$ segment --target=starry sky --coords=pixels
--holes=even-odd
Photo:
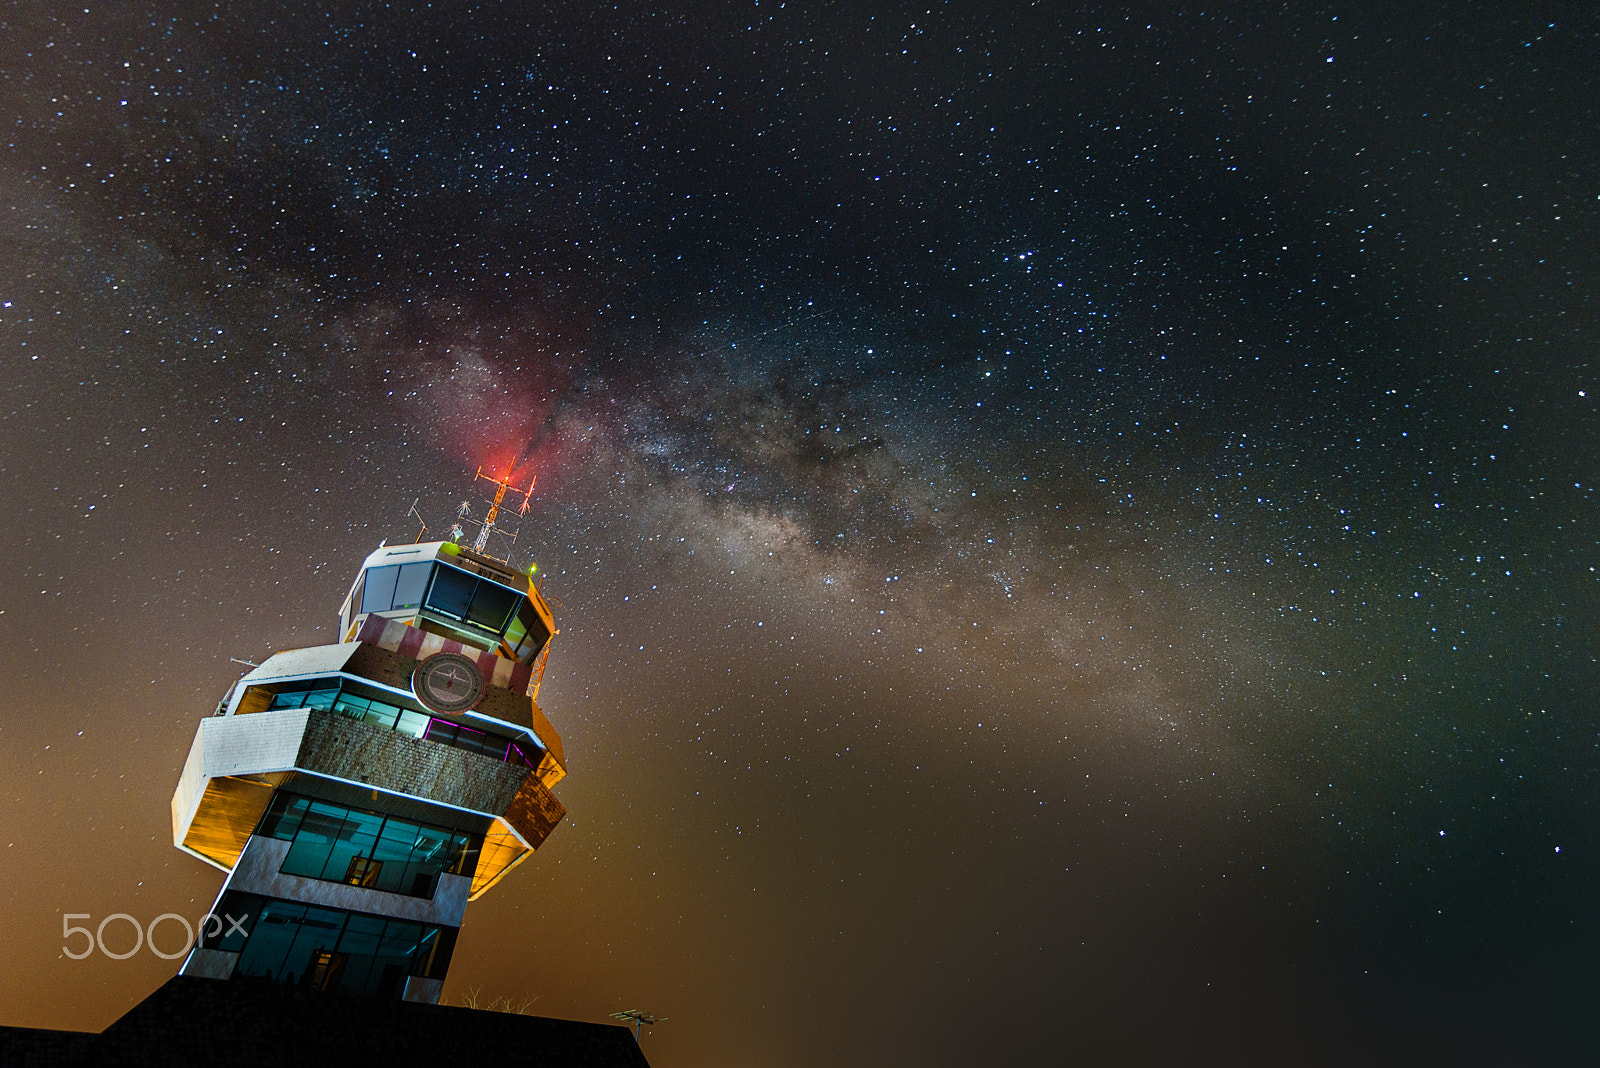
[[[560,625],[540,703],[565,738],[569,818],[536,856],[470,909],[445,994],[586,1020],[634,1006],[668,1017],[643,1039],[656,1066],[1351,1061],[1414,1056],[1497,1063],[1559,1060],[1596,1040],[1598,521],[1593,497],[1600,299],[1600,15],[1587,3],[1033,4],[915,3],[20,2],[0,9],[0,531],[12,550],[0,581],[0,896],[8,921],[0,1023],[98,1030],[174,973],[176,961],[63,954],[63,916],[203,914],[222,876],[171,847],[168,802],[194,731],[247,659],[333,640],[336,608],[368,551],[418,534],[411,501],[440,537],[479,469],[539,483],[512,556],[539,564]]]

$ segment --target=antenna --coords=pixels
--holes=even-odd
[[[652,1025],[656,1023],[665,1021],[667,1017],[660,1017],[655,1014],[635,1009],[629,1009],[609,1014],[611,1018],[625,1021],[630,1021],[634,1024],[636,1043],[639,1042],[640,1025]]]
[[[483,475],[480,465],[475,476],[475,481],[481,479],[489,482],[497,488],[485,520],[478,524],[480,528],[471,548],[477,552],[484,553],[492,535],[499,534],[514,542],[516,538],[516,532],[507,530],[498,524],[501,509],[508,491],[514,490],[509,481]],[[523,494],[523,499],[518,513],[525,515],[529,508],[532,493],[536,483],[536,475]],[[478,522],[470,518],[470,502],[464,501],[458,513],[459,520]],[[452,534],[463,525],[459,521],[452,530]]]
[[[416,517],[421,527],[419,534],[415,540],[416,543],[421,543],[428,529],[426,524],[417,508],[420,498],[418,496],[413,502],[407,514]]]

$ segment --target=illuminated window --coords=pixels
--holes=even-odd
[[[515,657],[522,662],[531,664],[550,637],[550,633],[532,603],[524,596],[505,633],[505,640],[512,650]]]
[[[349,808],[278,791],[260,823],[256,834],[292,843],[280,869],[284,874],[308,877],[425,898],[433,897],[440,874],[471,875],[477,865],[481,836],[390,818],[377,813]]]
[[[223,938],[214,935],[201,943],[206,948],[219,948],[240,953],[233,976],[255,978],[281,985],[401,998],[407,976],[444,978],[456,940],[456,929],[229,892],[217,906],[217,914],[238,920]]]
[[[351,859],[343,881],[349,884],[369,888],[376,887],[384,862],[367,857],[357,856]]]

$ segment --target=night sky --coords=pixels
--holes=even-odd
[[[1600,323],[1600,16],[1591,3],[1033,4],[158,3],[15,1],[0,13],[0,534],[0,898],[6,921],[0,1023],[98,1030],[176,971],[176,960],[62,953],[65,914],[199,917],[222,875],[172,848],[168,802],[196,728],[248,659],[335,640],[335,613],[362,559],[383,540],[413,540],[412,499],[440,538],[479,468],[539,484],[513,556],[539,565],[560,626],[540,703],[566,742],[568,819],[537,854],[470,909],[445,992],[588,1021],[631,1006],[669,1017],[643,1039],[656,1068],[1240,1061],[1558,1063],[1594,1046],[1598,1017],[1600,519],[1594,498]]]

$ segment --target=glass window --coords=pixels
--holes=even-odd
[[[412,964],[424,934],[424,927],[419,924],[396,921],[390,921],[387,925],[373,964],[373,974],[376,978],[372,992],[384,997],[399,997],[403,991],[405,977],[412,972]]]
[[[473,835],[385,817],[378,813],[354,810],[281,793],[273,801],[262,827],[275,820],[276,838],[293,840],[281,869],[285,874],[305,876],[421,897],[432,897],[440,872],[468,874],[476,862],[477,840]],[[289,814],[301,814],[296,830],[287,830]]]
[[[514,655],[524,663],[531,663],[549,637],[549,633],[530,600],[524,597],[519,604],[516,614],[506,632],[506,641],[512,648]]]
[[[214,908],[209,918],[204,918],[196,928],[200,947],[239,953],[244,946],[259,918],[263,905],[269,900],[259,895],[230,890]]]
[[[309,807],[309,799],[280,791],[275,794],[258,832],[262,836],[292,841],[299,829],[302,820]]]
[[[433,567],[432,563],[412,563],[401,566],[394,591],[392,605],[393,609],[406,609],[418,607],[422,603],[429,576]]]
[[[305,906],[282,901],[271,901],[263,907],[261,917],[245,945],[236,969],[237,975],[263,977],[284,985],[300,985],[327,978],[328,955],[337,943],[346,915],[340,911]],[[308,974],[320,963],[321,975]]]
[[[503,630],[519,596],[515,591],[488,581],[480,581],[467,614],[467,621],[499,635]]]
[[[383,823],[383,816],[356,810],[345,810],[345,818],[337,838],[332,845],[321,877],[331,881],[339,881],[361,886],[371,886],[380,873],[365,862],[371,855]]]
[[[299,921],[304,917],[305,907],[281,901],[272,901],[263,906],[260,916],[243,948],[235,973],[240,976],[266,978],[275,981],[279,979],[281,967],[299,930]]]
[[[342,911],[307,906],[299,922],[299,929],[279,968],[278,980],[286,985],[321,986],[326,989],[329,978],[337,986],[338,974],[328,975],[328,959],[340,936],[346,916]]]
[[[474,576],[449,566],[439,566],[435,572],[426,602],[428,607],[458,621],[465,619],[478,579]]]
[[[361,609],[363,613],[389,610],[395,590],[396,580],[400,569],[398,565],[391,565],[367,570],[365,588]]]
[[[312,707],[326,711],[330,709],[338,693],[337,688],[319,689],[311,689],[316,683],[300,683],[297,688],[283,691],[272,696],[268,709]]]
[[[346,692],[341,693],[333,706],[333,710],[347,716],[385,728],[393,728],[400,711],[398,707],[373,699]]]
[[[259,916],[259,921],[245,924],[246,935],[236,929],[219,943],[224,948],[242,951],[235,975],[265,978],[275,984],[401,998],[408,974],[443,979],[449,965],[457,935],[456,929],[232,893],[224,898],[223,912]]]
[[[415,738],[424,738],[504,761],[536,767],[542,754],[536,752],[530,759],[524,751],[508,747],[511,739],[465,727],[376,699],[337,689],[281,692],[271,698],[270,709],[306,707],[329,711],[385,729],[396,730]]]
[[[356,582],[350,598],[350,614],[345,621],[347,626],[351,619],[362,612],[366,575],[364,571]]]
[[[459,725],[456,729],[456,736],[452,744],[456,747],[471,752],[481,752],[480,741],[484,737],[483,732]]]
[[[432,897],[434,885],[432,878],[424,880],[419,893],[414,891],[418,889],[416,876],[422,871],[416,863],[420,858],[415,854],[420,827],[403,821],[391,820],[386,823],[373,851],[373,861],[383,865],[381,875],[375,884],[377,888],[422,897]]]
[[[424,735],[430,721],[429,717],[417,712],[402,709],[399,714],[396,729],[413,737],[420,738]]]
[[[371,993],[370,985],[373,981],[374,965],[381,943],[386,922],[382,917],[363,915],[351,915],[347,921],[337,948],[347,959],[339,989],[356,993]]]
[[[344,821],[345,809],[321,802],[311,802],[280,870],[287,874],[321,878],[326,867],[328,857],[338,840]]]
[[[424,931],[412,963],[412,975],[443,979],[446,975],[456,938],[456,929],[445,927],[427,927]]]

